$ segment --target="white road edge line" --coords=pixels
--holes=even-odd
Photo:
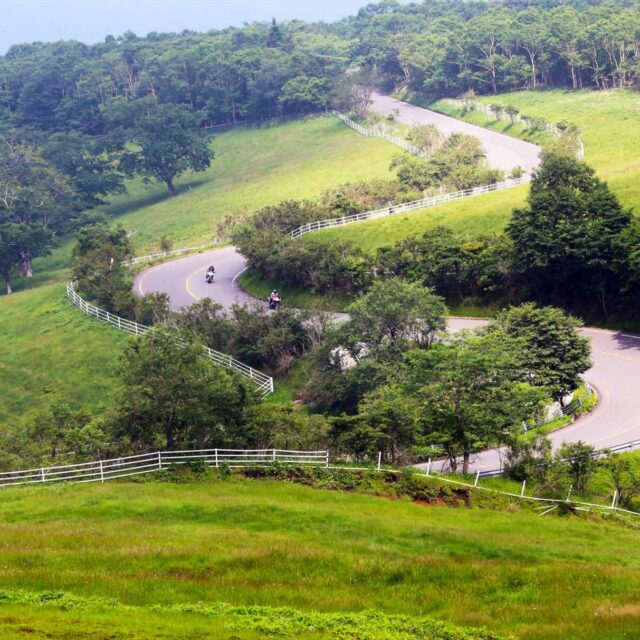
[[[238,288],[237,283],[237,279],[246,271],[247,271],[249,267],[247,266],[235,275],[232,280],[231,283],[232,288]]]

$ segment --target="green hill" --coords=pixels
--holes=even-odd
[[[468,627],[485,627],[501,637],[515,636],[527,640],[631,638],[639,635],[640,550],[638,531],[617,525],[574,518],[541,517],[527,512],[508,513],[466,507],[446,508],[275,482],[237,479],[219,480],[212,478],[186,483],[153,482],[1,489],[0,515],[0,629],[30,627],[55,638],[94,637],[181,637],[244,638],[271,637],[400,639],[442,637],[417,633],[395,635],[376,623],[345,635],[334,633],[317,617],[315,627],[292,633],[287,613],[272,632],[236,621],[233,616],[215,616],[217,602],[249,607],[252,614],[275,617],[252,606],[285,607],[306,614],[373,610],[385,615],[423,616]],[[69,606],[64,606],[65,597],[49,595],[50,607],[34,607],[35,594],[47,591],[71,594]],[[199,602],[209,603],[210,617],[184,613]],[[450,633],[449,640],[477,637]],[[213,631],[224,621],[229,627],[223,633]],[[85,601],[93,597],[103,599],[103,605]],[[208,621],[210,636],[200,636]],[[103,635],[113,622],[113,635]],[[85,625],[93,635],[81,635]]]

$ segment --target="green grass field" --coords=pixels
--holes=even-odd
[[[29,411],[43,408],[54,401],[62,400],[77,408],[91,409],[110,403],[114,388],[113,372],[117,358],[126,339],[125,335],[84,315],[67,300],[64,285],[56,284],[14,294],[0,300],[0,342],[3,346],[0,361],[0,422],[13,420],[22,416]]]
[[[199,602],[293,608],[305,612],[353,612],[371,609],[386,614],[425,616],[465,626],[483,626],[500,635],[529,639],[623,639],[640,635],[640,533],[622,526],[573,518],[550,518],[522,512],[508,513],[471,508],[428,507],[410,502],[316,489],[270,481],[210,479],[188,484],[154,483],[59,486],[3,490],[0,511],[0,603],[2,590],[27,592],[62,591],[80,598],[107,598],[121,605],[143,608],[141,614],[77,607],[39,609],[14,603],[0,604],[0,628],[39,625],[56,637],[199,637],[200,618],[191,619],[180,636],[171,635],[183,615],[169,609]],[[81,635],[85,617],[91,632],[115,619],[114,635]],[[155,635],[144,635],[140,621],[153,622],[154,615],[162,620]],[[268,637],[238,634],[233,628],[227,634],[204,637]],[[78,635],[62,635],[59,630],[75,628]],[[376,638],[357,634],[326,637]]]
[[[579,126],[585,147],[585,161],[594,167],[600,177],[607,180],[624,205],[640,209],[640,129],[637,125],[637,115],[640,110],[640,93],[629,91],[579,91],[575,92],[555,90],[538,92],[530,91],[516,92],[503,95],[482,97],[481,101],[487,104],[497,103],[515,105],[523,114],[546,119],[553,123],[564,120]],[[523,187],[499,193],[480,196],[388,219],[351,225],[346,228],[320,232],[314,237],[327,237],[333,234],[356,242],[363,247],[371,250],[423,232],[438,225],[443,225],[470,236],[501,231],[509,219],[512,209],[524,204],[527,188]],[[433,106],[436,110],[519,137],[532,138],[526,132],[503,121],[496,121],[480,112],[465,112],[452,107],[442,100]]]

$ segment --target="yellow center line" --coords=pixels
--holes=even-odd
[[[185,281],[185,288],[188,294],[197,301],[200,301],[202,298],[193,293],[190,286],[190,282],[193,277],[200,272],[207,270],[208,266],[200,267],[188,275]]]
[[[617,353],[605,350],[597,349],[593,349],[593,353],[600,353],[608,355],[616,358],[626,360],[640,365],[640,359],[630,357],[621,355]]]

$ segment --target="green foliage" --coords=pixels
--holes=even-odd
[[[162,328],[155,328],[130,342],[125,350],[120,367],[122,387],[121,397],[113,418],[115,434],[121,439],[126,438],[137,448],[198,448],[224,445],[232,440],[242,422],[244,412],[250,400],[250,394],[241,382],[203,356],[202,346],[194,341],[188,334],[177,334]]]
[[[579,441],[574,443],[565,443],[558,449],[554,455],[556,472],[565,476],[571,484],[573,490],[579,493],[585,491],[590,480],[597,470],[599,463],[598,459],[594,456],[595,448],[591,445]]]
[[[582,322],[559,309],[551,307],[538,307],[534,304],[528,303],[500,312],[491,323],[489,331],[500,331],[520,343],[521,354],[527,382],[534,386],[545,387],[557,400],[576,389],[580,383],[580,375],[593,366],[590,357],[590,341],[577,333]]]

